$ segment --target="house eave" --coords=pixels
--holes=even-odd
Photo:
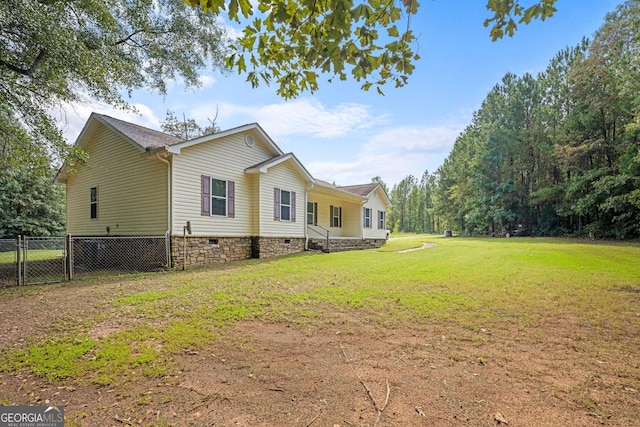
[[[213,141],[227,136],[245,132],[253,131],[258,133],[263,139],[277,155],[283,155],[284,153],[264,130],[260,126],[257,122],[244,125],[212,134],[203,136],[190,140],[182,142],[166,147],[167,151],[172,154],[179,155],[182,149],[203,143]]]
[[[288,153],[279,157],[245,169],[245,173],[250,174],[266,174],[270,168],[290,160],[293,161],[298,170],[302,173],[308,183],[314,183],[315,180],[302,164],[293,153]]]
[[[324,185],[316,182],[308,189],[311,191],[315,190],[325,194],[333,197],[337,197],[359,203],[365,203],[369,198],[362,196],[342,190],[336,187]]]

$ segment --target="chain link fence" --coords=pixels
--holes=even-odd
[[[19,247],[17,239],[0,239],[0,287],[12,286],[18,284],[19,277],[18,272],[18,249]]]
[[[55,283],[64,281],[67,277],[67,265],[66,258],[67,254],[66,241],[65,237],[37,237],[25,236],[22,241],[23,251],[22,262],[18,265],[22,267],[22,284],[34,284]]]
[[[168,236],[136,236],[134,237],[70,237],[70,266],[71,278],[79,274],[97,272],[142,272],[163,270],[170,268],[170,257]]]
[[[54,283],[73,279],[75,275],[98,273],[124,273],[157,271],[171,268],[169,236],[101,237],[24,237],[20,236],[15,239],[0,239],[0,287],[28,284]]]

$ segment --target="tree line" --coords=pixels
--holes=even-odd
[[[535,76],[528,74],[520,76],[509,73],[490,91],[468,125],[456,140],[451,152],[435,173],[425,172],[420,179],[410,175],[392,187],[390,194],[393,206],[389,219],[390,227],[400,231],[441,233],[446,227],[464,235],[484,235],[514,233],[542,235],[579,235],[608,238],[630,239],[640,237],[640,36],[640,0],[629,0],[610,13],[591,41],[584,39],[579,45],[559,51],[544,71]]]

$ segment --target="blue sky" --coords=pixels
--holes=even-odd
[[[507,72],[536,74],[544,70],[555,54],[565,47],[576,45],[584,37],[591,37],[603,22],[605,15],[623,1],[617,0],[558,0],[556,6],[558,10],[551,19],[520,27],[514,37],[492,42],[482,22],[489,16],[485,0],[422,0],[418,15],[412,19],[412,29],[418,37],[417,52],[421,57],[407,87],[396,89],[391,86],[384,88],[385,96],[379,96],[375,90],[363,93],[356,82],[325,83],[327,78],[322,79],[317,94],[305,94],[294,100],[286,101],[276,96],[274,87],[251,88],[243,76],[203,72],[201,89],[186,89],[180,82],[171,82],[168,95],[163,97],[142,91],[135,91],[129,101],[138,108],[139,114],[123,112],[93,103],[74,106],[68,110],[65,134],[71,143],[75,140],[88,116],[94,111],[157,129],[170,108],[180,117],[184,114],[204,125],[218,112],[217,125],[226,129],[257,121],[284,152],[294,152],[314,177],[342,185],[349,185],[370,182],[372,177],[379,176],[391,187],[409,174],[420,178],[425,170],[434,173],[449,153],[458,135],[471,121],[472,113],[479,108],[487,93]]]

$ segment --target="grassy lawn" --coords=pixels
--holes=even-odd
[[[27,256],[27,260],[33,262],[40,261],[57,260],[63,257],[64,254],[62,249],[55,249],[51,250],[47,249],[30,249]],[[16,251],[11,251],[9,252],[0,252],[0,265],[5,264],[15,264],[16,260]],[[21,257],[24,255],[21,253]]]
[[[162,341],[164,352],[172,353],[184,348],[204,346],[218,328],[239,320],[258,318],[274,322],[321,323],[337,321],[338,313],[345,310],[357,312],[362,318],[385,325],[409,324],[422,319],[438,319],[456,323],[471,330],[489,327],[498,322],[507,322],[525,327],[534,325],[551,316],[574,316],[599,327],[624,328],[629,319],[626,315],[637,309],[637,301],[624,291],[640,288],[640,249],[638,245],[597,243],[552,239],[468,239],[423,236],[391,241],[379,251],[358,251],[319,255],[302,254],[283,258],[247,262],[183,272],[143,275],[135,278],[146,290],[104,301],[105,312],[99,317],[122,315],[141,317],[157,325],[132,328],[103,340],[89,339],[88,330],[97,319],[84,319],[83,328],[54,334],[42,342],[33,342],[29,348],[4,350],[3,369],[26,367],[50,378],[96,376],[95,381],[109,382],[117,380],[99,372],[125,371],[141,364],[151,366],[148,372],[157,373],[152,365],[161,355],[148,347],[136,356],[119,348],[134,339],[140,343]],[[436,247],[405,253],[393,252],[422,246],[423,242],[436,242]],[[88,360],[82,356],[98,348],[104,357]]]
[[[183,352],[203,349],[224,336],[226,328],[245,319],[273,323],[285,322],[317,329],[339,324],[345,314],[382,328],[405,328],[420,322],[431,321],[455,326],[470,333],[490,329],[519,329],[536,328],[553,319],[570,318],[613,337],[626,332],[640,330],[640,245],[543,238],[481,239],[411,236],[389,242],[380,250],[346,252],[330,254],[304,254],[272,259],[247,261],[182,272],[119,277],[105,282],[118,282],[117,291],[100,297],[94,312],[78,314],[74,312],[52,320],[47,332],[34,332],[23,343],[6,346],[0,355],[0,369],[6,373],[26,372],[48,380],[114,386],[144,378],[163,378],[179,371],[173,357]],[[14,298],[22,292],[43,296],[69,285],[7,290],[2,298]],[[101,325],[118,323],[118,328],[109,333],[95,335],[92,331]],[[436,243],[435,247],[403,253],[397,251],[421,247],[426,242]]]

